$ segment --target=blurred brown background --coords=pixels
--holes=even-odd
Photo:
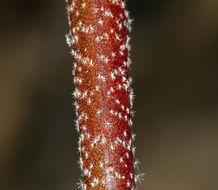
[[[134,107],[136,114],[134,121],[134,131],[137,135],[135,143],[137,147],[136,157],[141,161],[139,172],[145,173],[144,180],[142,184],[137,187],[141,190],[195,190],[218,189],[218,66],[218,0],[136,0],[132,0],[127,3],[131,14],[134,19],[131,45],[133,87],[136,95]],[[72,59],[65,41],[65,35],[68,31],[66,11],[64,0],[57,1],[47,0],[30,1],[26,0],[20,1],[1,1],[0,12],[1,27],[0,34],[0,147],[0,190],[65,190],[76,189],[80,171],[77,162],[78,158],[77,141],[78,136],[74,126],[75,118],[72,103],[71,91],[73,91],[71,71],[72,65]]]

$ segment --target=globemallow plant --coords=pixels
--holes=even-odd
[[[131,80],[129,76],[129,66],[131,62],[128,55],[130,49],[128,33],[130,32],[130,21],[126,7],[126,0],[67,0],[67,7],[70,29],[70,33],[66,36],[67,42],[71,49],[71,53],[74,58],[73,71],[75,86],[75,90],[73,94],[76,100],[75,103],[77,118],[76,124],[79,135],[79,140],[80,164],[83,179],[80,183],[80,187],[84,190],[134,190],[136,187],[135,182],[139,179],[140,175],[135,175],[134,167],[138,162],[133,159],[135,148],[133,145],[134,136],[131,131],[132,122],[131,118],[131,114],[133,95],[132,89],[130,87]]]

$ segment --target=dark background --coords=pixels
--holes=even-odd
[[[131,42],[132,48],[131,55],[133,63],[130,71],[134,81],[133,86],[136,96],[134,107],[136,113],[133,130],[137,135],[135,143],[137,150],[136,156],[142,162],[137,172],[145,174],[143,183],[138,186],[138,190],[218,190],[218,48],[218,0],[132,0],[128,2],[128,7],[134,20]],[[79,157],[77,149],[78,135],[74,126],[75,117],[71,94],[73,90],[71,70],[72,70],[72,59],[65,41],[65,35],[68,31],[65,0],[8,1],[1,1],[0,10],[0,19],[1,23],[0,34],[0,153],[0,190],[65,190],[76,189],[80,173],[77,161]]]

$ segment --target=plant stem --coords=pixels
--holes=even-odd
[[[130,29],[130,23],[128,19],[128,13],[126,10],[126,0],[68,0],[68,11],[70,28],[70,32],[67,36],[67,41],[73,52],[71,52],[74,57],[74,69],[73,71],[76,88],[74,94],[76,99],[77,127],[80,136],[79,140],[80,164],[83,176],[83,182],[81,184],[82,189],[95,190],[131,190],[135,189],[135,175],[133,163],[133,154],[135,149],[132,144],[133,140],[131,129],[132,124],[131,117],[131,113],[133,94],[130,85],[129,70],[130,60],[128,57],[128,50],[130,50],[128,33]]]

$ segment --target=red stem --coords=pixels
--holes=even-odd
[[[76,89],[74,93],[78,118],[77,125],[80,136],[79,143],[79,148],[81,157],[80,163],[83,174],[84,182],[81,184],[83,189],[94,190],[131,190],[135,189],[135,176],[133,164],[133,154],[134,148],[132,144],[131,122],[132,92],[130,88],[129,72],[128,69],[130,61],[128,58],[129,40],[128,36],[129,28],[128,15],[126,9],[126,0],[68,0],[68,10],[70,26],[70,33],[67,37],[68,44],[72,47],[72,54],[74,57],[74,70]]]

